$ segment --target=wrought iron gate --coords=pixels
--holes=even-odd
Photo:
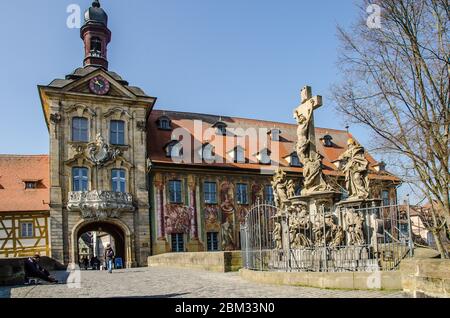
[[[291,208],[280,213],[273,204],[257,202],[249,211],[241,228],[241,243],[243,263],[245,268],[254,270],[265,271],[360,271],[393,270],[397,268],[402,258],[413,256],[413,243],[409,215],[401,214],[398,205],[394,205],[341,210],[338,207],[334,213],[326,212],[323,207],[314,215],[309,215],[299,208]]]

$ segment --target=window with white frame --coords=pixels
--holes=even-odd
[[[75,117],[73,118],[72,119],[72,141],[75,142],[87,142],[89,141],[88,132],[89,132],[88,125],[88,119],[83,117]]]
[[[170,181],[169,182],[169,199],[170,203],[182,203],[182,182],[179,180],[172,180]]]
[[[88,180],[89,182],[88,175],[88,169],[83,167],[74,167],[72,170],[72,191],[88,191]]]
[[[125,193],[126,191],[126,171],[123,169],[114,169],[111,171],[112,191]]]
[[[22,238],[30,238],[34,237],[34,226],[33,222],[21,222],[20,225],[20,233]]]
[[[125,122],[120,120],[112,120],[110,123],[110,143],[113,145],[125,145]]]
[[[239,183],[236,186],[236,193],[237,203],[240,204],[248,204],[248,188],[247,184]]]
[[[217,186],[215,182],[205,182],[204,185],[204,199],[205,203],[212,204],[216,204],[217,202]]]

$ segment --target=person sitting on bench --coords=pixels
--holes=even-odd
[[[30,278],[38,278],[48,282],[55,283],[59,282],[54,278],[53,278],[47,270],[39,265],[40,260],[40,256],[38,252],[32,257],[28,258],[25,262],[25,280],[28,284]]]

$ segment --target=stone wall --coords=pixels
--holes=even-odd
[[[226,272],[237,271],[242,267],[241,252],[239,251],[232,251],[228,252],[204,252],[182,253],[168,253],[148,257],[148,266],[180,267],[198,269],[219,272]]]
[[[255,271],[244,269],[240,269],[240,276],[244,279],[255,282],[282,285],[305,286],[311,287],[337,289],[359,289],[363,290],[372,289],[397,290],[401,290],[401,276],[398,271],[360,272],[267,272]]]
[[[6,258],[4,259],[0,259],[0,286],[4,286],[23,285],[25,277],[24,265],[26,258]],[[50,271],[57,270],[64,270],[67,268],[53,259],[46,257],[41,257],[41,266]]]
[[[400,266],[403,287],[404,291],[414,297],[435,297],[450,298],[450,260],[438,259],[412,259],[408,260],[403,260]]]

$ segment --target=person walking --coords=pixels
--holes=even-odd
[[[105,251],[105,257],[107,268],[109,273],[112,273],[113,263],[114,258],[115,254],[110,244],[108,243],[106,248]]]

